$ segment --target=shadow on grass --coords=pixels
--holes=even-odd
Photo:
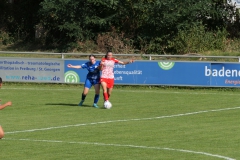
[[[62,103],[46,103],[46,105],[59,106],[70,106],[82,108],[88,107],[89,108],[94,108],[92,105],[86,105],[78,106],[78,104],[63,103]],[[106,109],[102,107],[98,107],[100,108],[95,108],[97,109]]]
[[[77,106],[78,107],[78,104],[64,103],[46,103],[46,105],[51,105],[64,106]],[[83,106],[79,106],[80,107],[84,107],[84,104]],[[86,104],[86,106],[87,106],[87,105]]]
[[[82,108],[80,107],[84,107],[95,108],[91,105],[86,105],[78,106],[78,104],[64,103],[46,103],[45,105],[59,106],[69,106],[78,107]],[[99,109],[104,109],[101,107],[99,107]]]

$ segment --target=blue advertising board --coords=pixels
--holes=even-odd
[[[137,61],[131,64],[125,65],[115,64],[114,72],[115,78],[115,84],[143,85],[185,85],[206,86],[210,86],[210,76],[204,76],[205,72],[204,71],[204,66],[210,67],[210,63],[182,62],[169,62],[147,61]],[[88,70],[67,68],[67,64],[80,65],[86,62],[82,60],[65,60],[65,82],[72,83],[84,83],[87,72]]]
[[[230,63],[222,62],[224,63],[208,62],[188,62],[154,61],[135,61],[134,63],[126,65],[115,64],[114,73],[115,84],[130,85],[156,85],[179,86],[192,86],[215,87],[240,87],[240,63]],[[87,62],[88,60],[57,59],[25,58],[0,58],[0,77],[2,77],[4,81],[27,82],[35,82],[58,83],[84,83],[88,72],[86,69],[78,69],[68,68],[66,64],[79,65]]]
[[[115,84],[138,85],[156,85],[189,86],[194,86],[217,87],[240,87],[240,67],[239,63],[224,63],[202,62],[179,62],[157,61],[137,61],[131,64],[125,65],[115,64],[114,72],[115,78]],[[65,60],[65,83],[84,83],[87,72],[87,70],[79,69],[73,69],[67,68],[67,64],[78,65],[87,62],[82,60]]]
[[[18,82],[37,82],[58,83],[62,83],[63,81],[64,65],[63,60],[59,59],[51,59],[37,58],[39,59],[33,58],[15,58],[8,57],[4,58],[0,58],[0,77],[2,77],[3,81]]]
[[[240,67],[239,63],[211,63],[211,68],[205,68],[205,76],[207,76],[211,77],[211,86],[216,86],[233,87],[239,87],[240,85]]]

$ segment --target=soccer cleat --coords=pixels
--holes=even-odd
[[[78,106],[82,106],[84,101],[85,100],[81,100],[79,104],[78,105]]]
[[[97,104],[95,102],[93,105],[94,108],[99,108]]]

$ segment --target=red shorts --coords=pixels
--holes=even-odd
[[[105,78],[101,78],[100,80],[100,84],[101,82],[105,82],[107,84],[107,88],[113,88],[114,84],[114,79]]]

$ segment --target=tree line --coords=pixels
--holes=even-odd
[[[213,50],[226,50],[233,39],[239,39],[239,12],[233,7],[228,5],[226,0],[203,0],[199,1],[193,0],[33,0],[0,0],[0,42],[3,45],[13,44],[19,41],[37,43],[47,49],[56,49],[63,52],[72,51],[83,51],[91,49],[93,51],[104,52],[107,50],[111,50],[117,53],[134,53],[157,54],[176,54],[195,53]]]

